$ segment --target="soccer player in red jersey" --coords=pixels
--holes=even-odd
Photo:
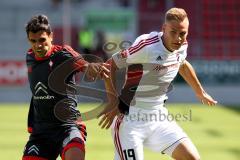
[[[76,123],[76,119],[80,117],[80,113],[77,109],[77,102],[76,95],[71,92],[68,87],[61,88],[63,86],[73,86],[76,84],[75,79],[75,72],[84,72],[88,78],[88,79],[93,80],[99,77],[108,78],[109,71],[107,68],[107,64],[101,63],[89,63],[83,59],[81,55],[70,47],[66,45],[62,46],[53,44],[53,34],[47,16],[43,15],[36,15],[30,19],[26,26],[27,37],[31,47],[27,53],[26,57],[26,61],[28,69],[28,76],[32,95],[28,118],[28,130],[30,133],[29,139],[25,147],[22,159],[25,160],[55,160],[60,155],[63,160],[84,160],[85,154],[85,148],[86,132],[85,125],[79,121]],[[57,114],[64,114],[65,111],[59,111],[55,108],[61,106],[69,111],[70,115],[67,115],[65,120],[58,118]],[[63,67],[60,71],[52,75],[51,74],[60,67]],[[66,74],[65,72],[64,67],[69,69]],[[55,90],[60,87],[61,91]],[[54,80],[50,78],[54,76]]]

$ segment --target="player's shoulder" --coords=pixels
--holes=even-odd
[[[54,52],[56,53],[52,56],[59,56],[57,57],[61,56],[60,57],[64,56],[71,57],[78,57],[80,54],[71,47],[72,46],[66,45],[61,45],[63,46],[59,45],[54,45],[53,52]]]
[[[77,57],[81,55],[70,46],[68,45],[63,45],[63,50],[68,53],[72,55],[70,56]]]
[[[159,32],[151,32],[147,34],[143,34],[138,37],[135,41],[133,45],[134,46],[138,46],[142,48],[144,47],[142,46],[148,46],[148,47],[161,41],[159,40],[161,39],[159,35]]]
[[[137,39],[138,40],[150,40],[159,39],[159,32],[154,31],[152,32],[145,34],[140,35]]]

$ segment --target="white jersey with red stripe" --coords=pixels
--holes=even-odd
[[[132,45],[132,46],[127,49],[114,54],[112,57],[118,68],[128,68],[132,65],[140,64],[142,66],[137,70],[132,71],[130,70],[127,71],[127,78],[124,86],[131,86],[127,89],[134,93],[130,101],[130,106],[145,108],[147,109],[156,108],[163,106],[165,100],[168,98],[166,94],[171,87],[171,83],[176,76],[179,70],[180,65],[182,64],[185,59],[187,55],[187,49],[188,45],[186,41],[178,50],[171,52],[164,46],[162,39],[163,32],[152,32],[148,34],[144,34],[138,37]],[[128,84],[133,83],[135,84]]]

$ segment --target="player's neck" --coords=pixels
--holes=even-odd
[[[165,42],[165,38],[163,34],[161,37],[164,47],[170,52],[173,52],[175,50],[172,50],[167,46]]]
[[[35,58],[38,60],[44,60],[50,57],[54,52],[53,53],[54,45],[50,45],[49,48],[50,49],[46,52],[44,56],[39,56],[36,54],[35,53]]]

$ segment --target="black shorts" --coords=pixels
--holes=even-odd
[[[65,127],[64,129],[55,130],[54,132],[50,132],[42,134],[36,134],[32,133],[30,136],[29,140],[25,146],[22,160],[56,160],[59,155],[64,159],[64,155],[66,151],[70,148],[75,147],[80,148],[84,153],[85,151],[86,131],[85,125],[82,125],[78,127],[73,126],[69,127]]]

